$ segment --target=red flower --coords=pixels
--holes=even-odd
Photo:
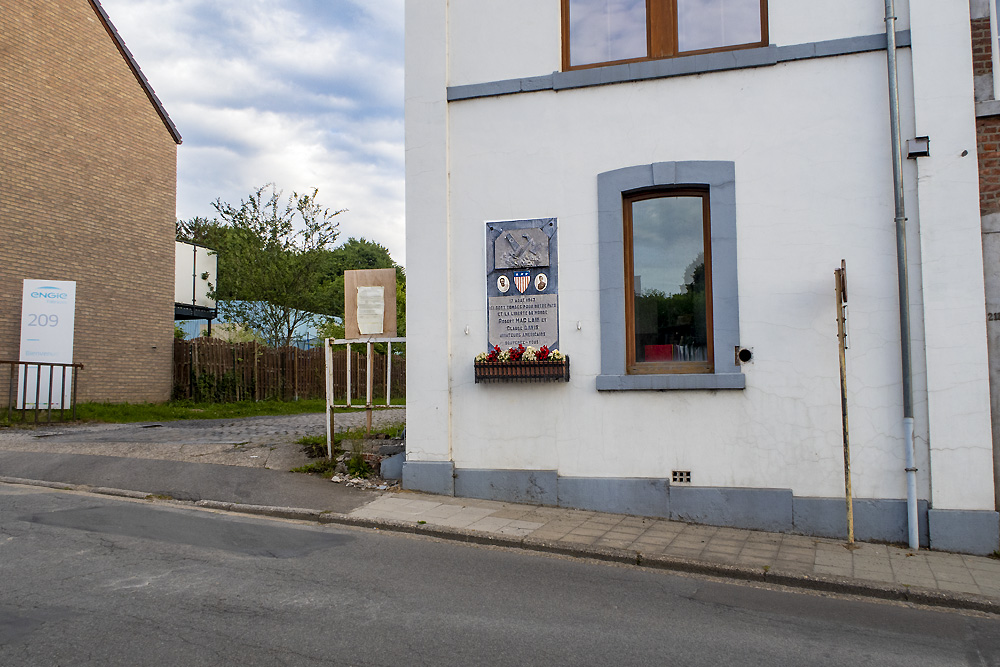
[[[497,361],[499,357],[501,351],[499,346],[495,346],[489,353],[486,360],[489,361]]]
[[[520,360],[526,349],[523,344],[519,344],[517,348],[510,348],[509,353],[511,361],[516,361]]]
[[[550,351],[548,347],[543,345],[536,353],[536,360],[540,361],[544,361],[548,359],[550,354]]]

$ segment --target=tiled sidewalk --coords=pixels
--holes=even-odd
[[[636,553],[645,558],[681,559],[731,567],[736,571],[756,571],[784,575],[785,579],[849,581],[865,586],[892,586],[920,589],[940,594],[981,596],[1000,605],[1000,559],[922,550],[915,552],[896,546],[858,542],[850,549],[845,542],[829,539],[687,524],[668,520],[405,492],[385,495],[349,514],[351,518],[416,524],[422,526],[510,538],[525,538],[525,543],[541,541],[604,552],[612,548]]]

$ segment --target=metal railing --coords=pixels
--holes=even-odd
[[[21,422],[29,422],[29,413],[33,413],[33,423],[52,422],[54,385],[59,384],[56,392],[58,417],[59,421],[65,420],[65,412],[70,409],[72,418],[76,419],[77,388],[79,373],[85,367],[80,363],[56,363],[0,360],[0,369],[7,366],[8,382],[7,401],[5,411],[5,421],[12,422],[15,415],[19,413]],[[67,378],[67,368],[70,372],[70,383],[68,401],[66,400]],[[30,380],[34,380],[34,392],[29,391]]]

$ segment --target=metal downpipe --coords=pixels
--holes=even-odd
[[[902,174],[902,160],[899,115],[894,0],[885,0],[888,78],[894,195],[901,348],[904,446],[905,450],[907,499],[908,535],[909,547],[913,550],[919,549],[919,524],[916,491],[916,473],[913,435],[914,427],[908,277],[907,268],[906,223]]]

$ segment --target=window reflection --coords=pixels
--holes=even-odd
[[[661,196],[636,200],[631,203],[632,235],[632,262],[634,302],[634,362],[708,362],[708,310],[705,241],[704,199],[700,196]]]
[[[677,0],[677,16],[678,48],[680,52],[708,49],[754,43],[761,41],[761,11],[760,0]]]
[[[570,37],[570,61],[572,66],[645,57],[647,53],[646,20],[646,0],[569,0]]]

